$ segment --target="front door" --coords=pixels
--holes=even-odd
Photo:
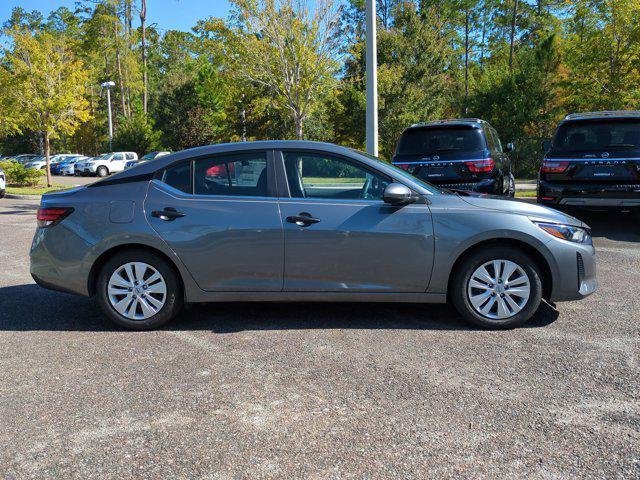
[[[183,162],[165,169],[161,179],[152,181],[145,204],[145,210],[149,223],[176,253],[202,289],[208,291],[281,291],[283,284],[283,231],[277,201],[274,194],[272,162],[267,160],[267,152],[257,151],[252,153],[226,154]]]
[[[286,178],[287,198],[280,197],[280,209],[285,234],[284,291],[385,292],[423,292],[427,289],[431,273],[434,243],[431,215],[426,203],[395,207],[382,202],[383,190],[393,180],[352,159],[309,151],[283,151],[278,156],[278,173]]]

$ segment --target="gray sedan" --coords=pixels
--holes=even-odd
[[[43,196],[38,215],[38,225],[31,249],[31,274],[41,286],[96,298],[108,317],[127,328],[144,329],[159,327],[176,316],[185,302],[252,301],[309,301],[441,303],[450,301],[467,320],[487,328],[507,328],[522,324],[536,312],[542,299],[553,302],[582,299],[596,290],[595,255],[588,227],[577,219],[547,208],[505,199],[463,195],[439,189],[371,156],[332,144],[298,141],[269,141],[209,146],[178,152],[144,164],[85,187]]]

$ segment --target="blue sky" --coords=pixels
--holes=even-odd
[[[195,25],[197,20],[211,16],[218,17],[226,17],[230,9],[228,0],[147,0],[148,24],[157,23],[160,29],[170,29],[189,30]],[[13,8],[20,7],[28,11],[37,10],[43,13],[45,17],[53,10],[63,6],[73,10],[75,6],[76,0],[0,0],[0,25],[8,19]]]

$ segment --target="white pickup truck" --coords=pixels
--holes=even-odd
[[[75,175],[82,176],[92,176],[96,175],[100,177],[104,177],[112,173],[123,171],[127,162],[133,160],[137,160],[139,156],[134,152],[110,152],[75,164]]]

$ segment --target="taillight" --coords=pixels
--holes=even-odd
[[[408,164],[395,164],[395,166],[404,170],[409,170],[410,165]]]
[[[67,207],[54,207],[52,208],[39,208],[37,211],[37,217],[38,227],[49,227],[55,225],[61,221],[73,212],[73,208]]]
[[[543,160],[541,168],[541,173],[561,173],[565,171],[569,165],[569,161],[557,161]]]
[[[493,159],[490,158],[488,159],[464,162],[470,172],[475,173],[483,173],[490,172],[495,168],[495,163]]]

